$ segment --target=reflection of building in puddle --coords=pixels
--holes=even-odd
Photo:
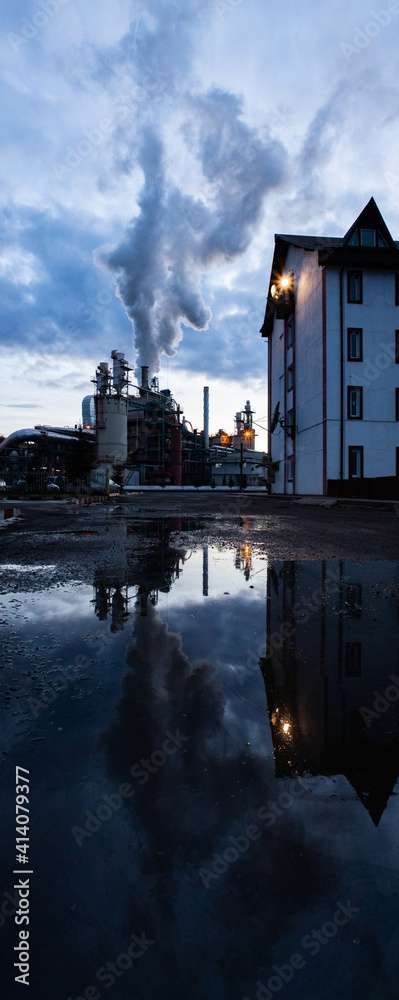
[[[148,600],[153,605],[157,605],[159,591],[167,593],[180,573],[180,565],[185,559],[185,553],[175,551],[168,543],[169,532],[165,528],[164,523],[160,521],[152,526],[152,531],[146,532],[155,544],[143,554],[140,561],[129,567],[124,556],[122,566],[102,568],[96,571],[94,581],[95,595],[93,601],[95,613],[100,620],[111,618],[110,630],[114,632],[122,629],[129,615],[128,606],[134,598],[142,616],[147,614]]]
[[[235,566],[238,570],[243,571],[245,579],[249,580],[252,567],[252,546],[246,543],[238,547],[236,551],[235,562]]]
[[[124,628],[124,623],[128,617],[128,605],[129,597],[128,593],[127,570],[120,570],[119,575],[116,571],[112,572],[108,570],[97,570],[95,575],[94,582],[95,596],[93,600],[96,615],[101,620],[106,620],[110,614],[111,618],[111,631],[118,631]]]
[[[208,545],[205,543],[203,546],[203,596],[208,596]]]
[[[274,563],[268,574],[267,656],[260,661],[265,681],[277,777],[292,776],[295,772],[330,775],[344,774],[377,825],[399,775],[399,691],[392,690],[392,674],[397,675],[398,653],[397,622],[398,612],[398,584],[394,566],[383,563],[355,565],[320,562],[308,563]],[[392,700],[389,704],[384,696],[386,687],[391,685]]]

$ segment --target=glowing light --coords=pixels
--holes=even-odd
[[[286,288],[288,287],[290,282],[289,279],[290,278],[284,277],[281,280],[281,286],[282,288]]]
[[[288,733],[290,729],[290,724],[288,723],[284,723],[282,728],[284,733]]]

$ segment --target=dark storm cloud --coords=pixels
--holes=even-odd
[[[112,283],[106,281],[92,265],[92,250],[98,238],[98,230],[89,225],[85,228],[75,214],[63,211],[62,216],[26,208],[17,210],[10,206],[1,212],[0,271],[0,292],[2,300],[1,335],[3,344],[32,350],[39,349],[77,350],[81,353],[92,351],[94,341],[97,348],[102,343],[108,347],[111,334],[120,326],[119,340],[124,337],[124,319],[116,303]]]

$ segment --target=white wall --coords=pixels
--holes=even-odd
[[[395,390],[399,385],[399,365],[395,365],[395,330],[399,328],[399,307],[395,305],[395,279],[393,274],[372,270],[363,272],[363,304],[347,304],[347,274],[345,269],[343,276],[344,378],[344,478],[348,478],[348,446],[364,447],[364,475],[368,477],[396,475],[396,449],[399,445],[399,425],[395,411]],[[290,247],[287,255],[286,271],[293,270],[296,305],[296,356],[295,373],[296,395],[296,493],[321,494],[323,490],[323,421],[322,318],[322,269],[318,264],[318,253]],[[340,474],[340,361],[341,343],[340,320],[340,271],[339,267],[326,270],[327,459],[327,479],[338,479]],[[286,419],[284,392],[284,322],[275,319],[272,338],[271,418],[278,400],[281,412]],[[284,492],[284,433],[279,426],[271,438],[271,453],[273,462],[280,461],[280,468],[275,477],[273,492]],[[347,327],[363,328],[363,362],[347,361]],[[350,385],[363,387],[363,420],[347,420],[347,389]],[[287,436],[286,445],[287,455],[292,451],[292,443]],[[292,484],[287,483],[287,492],[292,492]],[[290,351],[287,355],[287,364],[292,359]]]

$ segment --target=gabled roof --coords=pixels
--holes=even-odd
[[[260,332],[267,337],[273,328],[274,316],[274,301],[270,294],[271,286],[278,283],[284,271],[289,245],[311,252],[318,252],[319,257],[318,262],[320,266],[342,266],[386,268],[395,267],[399,270],[399,241],[394,241],[373,197],[372,197],[345,235],[341,237],[275,234],[275,246],[266,305],[265,318]],[[350,242],[357,229],[373,229],[380,233],[386,242],[385,246],[350,245]]]
[[[348,245],[351,238],[354,233],[358,228],[379,230],[387,242],[388,246],[394,247],[398,246],[393,239],[373,197],[372,197],[345,235],[342,240],[342,245]]]

